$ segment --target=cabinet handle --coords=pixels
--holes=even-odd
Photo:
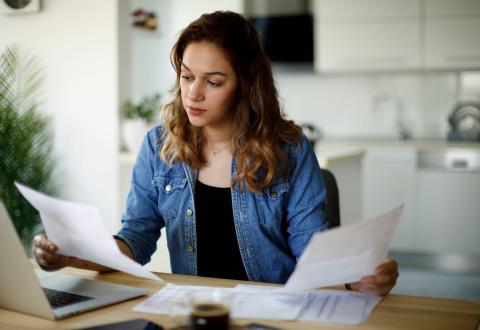
[[[372,58],[368,57],[370,58],[344,58],[340,59],[337,61],[339,65],[344,66],[353,66],[373,64],[377,65],[379,64],[396,65],[394,66],[402,65],[406,62],[405,58],[400,57],[380,58]]]
[[[452,63],[465,62],[476,62],[476,63],[480,62],[480,55],[464,55],[458,54],[460,55],[449,55],[445,56],[445,61],[448,62]]]

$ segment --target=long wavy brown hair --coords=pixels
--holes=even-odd
[[[171,91],[175,98],[162,109],[162,120],[164,127],[164,142],[161,149],[161,157],[168,163],[183,162],[195,168],[200,168],[206,164],[202,151],[204,140],[202,128],[191,125],[181,100],[180,81],[181,66],[184,52],[189,43],[205,41],[213,44],[224,51],[237,74],[237,88],[234,103],[236,109],[232,109],[234,133],[232,139],[233,156],[237,165],[232,182],[232,187],[239,183],[242,189],[245,183],[249,190],[258,193],[271,184],[279,174],[288,180],[289,172],[287,158],[281,147],[285,143],[300,143],[301,129],[291,121],[285,119],[279,104],[277,91],[273,77],[270,60],[261,46],[260,37],[254,26],[242,15],[232,12],[217,11],[213,13],[203,15],[191,23],[183,30],[171,51],[171,61],[177,76],[175,84]]]

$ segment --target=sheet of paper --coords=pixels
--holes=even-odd
[[[102,220],[98,209],[94,207],[61,200],[48,196],[18,183],[14,183],[22,194],[39,212],[46,232],[49,239],[59,247],[59,253],[64,255],[73,256],[99,264],[137,276],[159,281],[162,281],[159,277],[148,271],[140,265],[123,254],[119,249],[112,236]]]
[[[230,303],[231,317],[236,318],[251,318],[277,320],[293,320],[297,317],[301,310],[302,303],[308,297],[304,292],[296,294],[281,292],[280,293],[266,296],[258,292],[241,291],[235,291],[229,288],[216,288],[200,286],[180,286],[172,284],[168,284],[148,299],[140,303],[133,308],[134,311],[139,312],[153,313],[175,315],[188,314],[188,296],[190,291],[209,289],[222,290],[228,292],[230,297]]]
[[[311,291],[307,292],[307,299],[303,302],[301,310],[296,320],[329,323],[354,324],[360,324],[366,321],[373,310],[382,299],[377,296],[365,293],[349,291],[327,290],[319,290],[317,291]],[[237,291],[262,293],[266,295],[273,293],[285,292],[282,287],[278,287],[254,285],[238,285],[231,290]],[[305,293],[305,291],[301,291],[296,294]]]
[[[237,318],[257,319],[280,320],[296,320],[308,298],[308,294],[301,292],[272,291],[267,294],[261,291],[235,289],[237,290],[232,290],[234,298],[234,301],[231,307],[232,311],[232,317]]]
[[[156,313],[174,315],[188,315],[188,296],[190,291],[205,289],[229,291],[231,315],[234,318],[281,320],[298,320],[316,322],[351,324],[360,324],[367,320],[374,307],[381,301],[380,297],[358,292],[325,290],[310,292],[303,291],[293,292],[288,292],[276,287],[249,285],[239,285],[234,288],[216,288],[197,286],[181,286],[169,284],[147,299],[135,306],[133,310],[137,312]]]
[[[296,268],[289,278],[285,286],[286,290],[305,290],[340,284],[356,282],[364,276],[373,274],[375,269],[387,256],[391,240],[403,210],[404,204],[384,214],[372,219],[318,233],[313,236],[297,263]]]
[[[364,293],[345,291],[347,292],[337,291],[319,291],[321,292],[310,293],[308,302],[297,319],[304,321],[317,321],[327,323],[337,323],[357,325],[366,321],[376,305],[381,301],[380,297]]]

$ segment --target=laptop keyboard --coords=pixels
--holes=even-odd
[[[50,304],[54,309],[81,302],[82,302],[94,299],[92,297],[84,296],[62,291],[55,290],[53,289],[43,288],[44,291]]]

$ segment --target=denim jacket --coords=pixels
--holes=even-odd
[[[285,283],[292,272],[298,259],[312,235],[328,227],[325,215],[326,190],[317,159],[308,140],[303,135],[299,144],[286,144],[282,147],[287,156],[290,174],[288,181],[279,176],[260,194],[253,193],[246,188],[240,189],[238,185],[231,190],[234,223],[239,247],[245,270],[250,280],[277,283]],[[117,235],[132,249],[136,261],[142,264],[148,263],[156,248],[156,243],[160,236],[160,230],[165,226],[167,241],[173,273],[197,275],[197,256],[194,195],[198,170],[183,163],[176,163],[169,165],[160,158],[160,149],[162,142],[162,126],[157,126],[147,133],[133,169],[131,187],[127,198],[126,211],[122,217],[122,227]],[[235,163],[232,159],[231,174],[235,172]]]

